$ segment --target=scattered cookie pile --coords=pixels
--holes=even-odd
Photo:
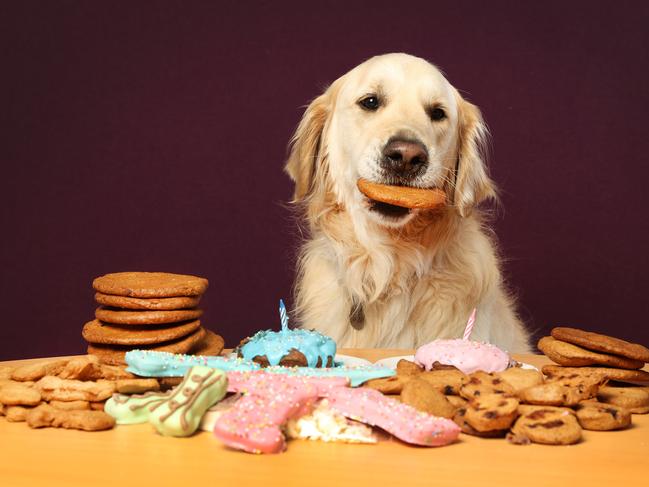
[[[546,377],[536,370],[512,367],[498,373],[474,372],[466,375],[455,367],[439,364],[427,371],[415,363],[402,359],[398,364],[396,376],[368,381],[365,385],[432,415],[452,418],[465,434],[489,438],[505,437],[514,444],[540,443],[554,445],[572,444],[580,441],[583,429],[603,431],[621,429],[631,425],[632,413],[639,414],[649,412],[649,393],[645,388],[613,387],[606,385],[609,376],[588,369],[558,368],[543,369]]]
[[[85,324],[82,334],[88,344],[88,353],[96,355],[106,364],[124,364],[124,354],[133,348],[202,355],[219,355],[225,343],[221,337],[202,327],[199,319],[203,312],[197,306],[208,285],[207,279],[194,276],[153,272],[121,272],[102,276],[94,279],[95,299],[100,306],[96,310],[95,319]]]
[[[560,365],[547,365],[542,368],[544,374],[550,378],[563,376],[596,377],[609,382],[598,389],[596,396],[599,401],[622,407],[635,414],[649,413],[649,372],[640,369],[649,361],[649,349],[641,345],[628,342],[617,338],[567,327],[556,327],[551,332],[551,336],[542,338],[537,346],[549,358]]]
[[[140,393],[160,390],[160,383],[155,379],[148,379],[137,378],[120,367],[102,364],[96,356],[89,355],[66,359],[40,361],[17,367],[3,367],[0,371],[0,414],[4,414],[7,420],[13,422],[26,421],[29,426],[34,428],[47,427],[58,427],[91,431],[110,429],[115,425],[114,419],[103,411],[105,401],[115,393]]]

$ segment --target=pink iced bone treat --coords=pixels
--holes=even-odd
[[[261,372],[227,374],[233,392],[241,392],[245,395],[229,410],[218,419],[214,427],[214,435],[230,447],[254,453],[277,453],[285,450],[285,439],[280,427],[289,419],[307,414],[318,397],[334,388],[346,384],[347,380],[343,378],[326,378],[292,377]]]
[[[490,373],[505,370],[511,361],[508,354],[492,344],[460,339],[438,339],[416,349],[415,362],[429,370],[433,367],[434,361],[442,364],[455,366],[464,373],[468,374],[480,370]]]
[[[452,442],[457,439],[460,429],[454,422],[448,419],[436,417],[419,411],[399,401],[385,396],[377,390],[362,387],[357,389],[340,387],[331,389],[328,395],[330,407],[347,417],[368,424],[380,427],[405,442],[425,446],[441,446]]]

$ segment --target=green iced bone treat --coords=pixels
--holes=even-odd
[[[105,404],[104,411],[115,419],[117,424],[135,424],[147,422],[152,408],[168,398],[169,393],[150,392],[142,395],[134,395],[114,394]]]
[[[224,371],[204,366],[194,366],[186,374],[181,384],[177,386],[165,400],[151,407],[151,413],[148,420],[157,430],[161,434],[165,436],[189,436],[196,431],[206,410],[225,396],[227,389],[227,378]]]

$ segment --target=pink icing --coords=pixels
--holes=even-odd
[[[333,388],[327,396],[331,407],[347,417],[361,422],[380,427],[405,442],[418,445],[429,446],[440,446],[445,445],[457,439],[460,429],[454,422],[448,419],[437,417],[418,411],[414,408],[399,401],[385,396],[376,390],[365,388]]]
[[[243,397],[219,417],[214,426],[214,435],[230,447],[254,453],[278,453],[285,449],[285,439],[280,427],[290,419],[306,414],[318,398],[327,397],[333,409],[350,418],[372,425],[377,425],[405,442],[428,446],[440,446],[454,441],[459,433],[459,428],[454,422],[422,413],[393,399],[388,398],[373,389],[347,387],[348,379],[343,377],[311,377],[287,376],[258,371],[228,372],[228,391],[243,393]]]
[[[306,414],[317,399],[333,388],[341,388],[349,382],[343,377],[325,378],[297,377],[272,374],[261,371],[253,372],[234,372],[228,374],[230,392],[241,392],[245,395],[230,409],[219,417],[214,427],[214,435],[230,447],[253,453],[277,453],[285,450],[285,439],[280,427],[289,419]]]
[[[506,369],[511,361],[508,354],[492,344],[460,339],[438,339],[416,349],[415,362],[429,370],[436,361],[446,365],[452,365],[467,374],[480,370],[487,372],[498,372]]]

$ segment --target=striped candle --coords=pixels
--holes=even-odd
[[[463,340],[468,340],[472,332],[473,326],[474,326],[477,309],[478,308],[474,308],[469,318],[466,326],[464,331]]]
[[[280,299],[279,310],[281,323],[281,327],[282,331],[287,331],[288,329],[288,317],[285,305],[282,299]]]

